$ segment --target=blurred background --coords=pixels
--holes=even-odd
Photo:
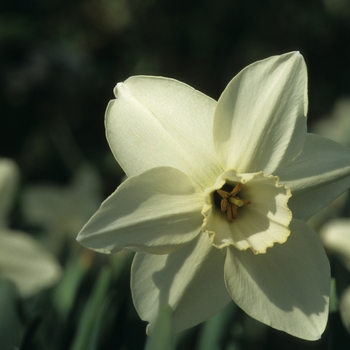
[[[19,167],[21,178],[13,209],[9,215],[9,226],[13,229],[24,231],[36,239],[57,258],[63,268],[61,283],[19,302],[16,298],[15,317],[19,318],[18,332],[21,336],[17,346],[24,349],[143,349],[146,341],[145,323],[140,321],[132,305],[129,281],[130,255],[105,256],[87,251],[74,242],[76,234],[100,204],[120,183],[123,173],[111,154],[105,137],[104,112],[116,83],[138,74],[159,75],[178,79],[216,99],[233,76],[251,62],[294,50],[300,51],[306,60],[309,76],[309,129],[346,144],[350,142],[350,0],[292,0],[283,2],[276,0],[166,0],[20,0],[0,2],[0,108],[0,156],[14,160]],[[332,316],[335,333],[328,327],[322,340],[310,343],[293,338],[259,324],[233,306],[211,324],[198,326],[176,338],[176,349],[349,349],[350,339],[336,310]],[[349,215],[345,198],[336,215]]]

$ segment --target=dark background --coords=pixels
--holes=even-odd
[[[293,50],[299,50],[307,61],[309,76],[309,124],[328,113],[338,98],[350,95],[350,3],[346,0],[303,1],[253,0],[242,1],[222,0],[183,0],[171,1],[149,0],[115,0],[65,1],[24,0],[2,2],[0,20],[1,120],[0,155],[15,159],[21,168],[24,181],[35,182],[46,180],[66,182],[76,165],[84,159],[96,165],[105,178],[106,194],[116,187],[114,176],[121,174],[113,163],[104,134],[104,111],[109,100],[113,98],[112,90],[116,83],[136,74],[162,75],[178,79],[217,99],[230,79],[243,68],[254,61]]]

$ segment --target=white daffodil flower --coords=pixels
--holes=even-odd
[[[325,224],[320,231],[320,236],[322,241],[324,245],[330,253],[336,254],[341,260],[346,268],[350,271],[350,219],[343,218],[332,220]],[[342,321],[346,328],[350,331],[350,285],[341,293],[339,300],[339,310]]]
[[[10,210],[15,193],[19,176],[18,170],[16,164],[10,160],[1,158],[0,163],[0,277],[4,277],[13,281],[17,286],[22,297],[29,297],[37,293],[42,289],[54,285],[59,279],[62,272],[59,264],[54,257],[50,254],[33,238],[22,232],[11,230],[6,227],[6,217]]]
[[[303,57],[298,53],[290,53],[257,62],[244,69],[230,82],[217,102],[181,82],[161,77],[133,76],[115,88],[116,99],[108,105],[106,115],[106,132],[111,151],[129,178],[103,204],[78,235],[78,240],[85,246],[104,253],[114,253],[124,249],[136,251],[132,267],[131,285],[134,304],[141,318],[147,321],[152,330],[160,305],[169,304],[173,311],[173,332],[178,332],[204,321],[222,309],[232,300],[252,317],[268,325],[301,338],[312,340],[320,338],[327,322],[330,281],[329,263],[320,240],[315,233],[304,221],[336,198],[350,186],[350,149],[329,140],[306,133],[307,95],[307,72]]]
[[[325,224],[320,231],[320,236],[323,243],[326,248],[331,252],[337,254],[349,271],[350,271],[350,219],[341,218],[332,220]]]
[[[312,132],[328,138],[335,141],[348,146],[350,145],[350,141],[349,137],[350,133],[350,98],[342,98],[337,101],[333,109],[330,114],[324,117],[315,123],[312,128]]]
[[[95,169],[87,164],[83,164],[74,175],[72,182],[67,186],[56,186],[51,184],[32,185],[24,189],[22,197],[22,207],[23,215],[29,223],[43,227],[46,233],[46,245],[57,255],[59,253],[66,238],[70,239],[76,235],[91,216],[98,208],[101,202],[101,182],[98,174]]]

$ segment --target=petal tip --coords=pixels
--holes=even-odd
[[[124,82],[120,82],[114,87],[113,92],[115,97],[118,98],[118,93],[119,95],[120,90],[124,88]]]

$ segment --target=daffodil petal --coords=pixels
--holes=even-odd
[[[329,251],[334,253],[338,255],[343,261],[345,266],[350,270],[350,219],[346,218],[340,219],[335,219],[328,222],[321,228],[320,233],[320,237],[324,245]]]
[[[231,80],[219,99],[214,118],[214,141],[218,157],[222,166],[225,170],[234,169],[239,173],[263,171],[266,175],[273,174],[274,170],[293,159],[301,152],[306,133],[307,93],[307,75],[306,66],[303,58],[297,51],[287,54],[272,57],[252,64],[244,69]]]
[[[303,150],[301,154],[296,159],[286,166],[278,170],[275,175],[279,176],[281,182],[290,188],[292,192],[292,197],[289,202],[289,206],[293,213],[293,217],[305,221],[318,211],[330,203],[346,190],[350,187],[350,149],[333,141],[327,139],[317,135],[307,134]]]
[[[0,199],[1,197],[0,204],[0,225],[6,226],[6,218],[12,208],[11,208],[19,180],[19,171],[16,163],[9,159],[1,158],[0,161]]]
[[[327,320],[330,283],[330,270],[329,263],[320,240],[310,227],[301,221],[293,220],[291,224],[291,234],[286,243],[279,245],[275,245],[264,254],[255,255],[250,251],[240,251],[232,247],[228,251],[225,266],[225,276],[227,287],[234,301],[248,314],[259,321],[295,336],[308,340],[318,340],[325,328]]]
[[[75,237],[77,233],[99,207],[103,199],[101,196],[101,180],[98,176],[95,169],[85,164],[77,169],[75,175],[71,184],[65,187],[57,185],[53,185],[45,184],[26,186],[22,192],[21,197],[22,210],[26,221],[35,226],[43,227],[50,235],[53,245],[60,246],[59,241],[67,235]]]
[[[342,321],[346,329],[349,330],[350,328],[350,287],[348,286],[342,293],[340,297],[339,304],[339,310]]]
[[[188,176],[176,169],[168,167],[159,167],[144,172],[139,175],[129,178],[119,186],[117,190],[102,204],[100,208],[83,228],[77,239],[83,245],[94,250],[106,253],[114,253],[122,249],[160,254],[168,253],[176,249],[183,244],[193,239],[200,231],[200,227],[202,223],[201,208],[203,200],[201,194],[196,190]]]
[[[207,234],[201,234],[194,240],[172,254],[166,255],[145,255],[137,252],[132,266],[131,285],[134,304],[142,320],[149,321],[149,327],[152,329],[160,307],[166,303],[173,309],[173,332],[176,333],[196,325],[206,320],[221,310],[232,300],[226,289],[224,281],[224,270],[225,252],[212,247]]]
[[[111,149],[116,159],[128,176],[133,176],[151,168],[161,166],[169,166],[179,169],[193,178],[201,185],[209,184],[221,170],[217,160],[213,142],[212,130],[214,111],[216,105],[215,101],[185,84],[172,79],[157,77],[136,76],[118,84],[114,90],[116,99],[111,101],[107,108],[106,115],[106,128],[107,138]]]
[[[49,287],[55,284],[61,276],[62,272],[60,265],[52,255],[39,245],[37,241],[28,235],[21,232],[13,231],[5,229],[1,229],[0,234],[0,275],[4,276],[10,279],[17,285],[22,297],[29,297],[40,291],[41,289]]]

